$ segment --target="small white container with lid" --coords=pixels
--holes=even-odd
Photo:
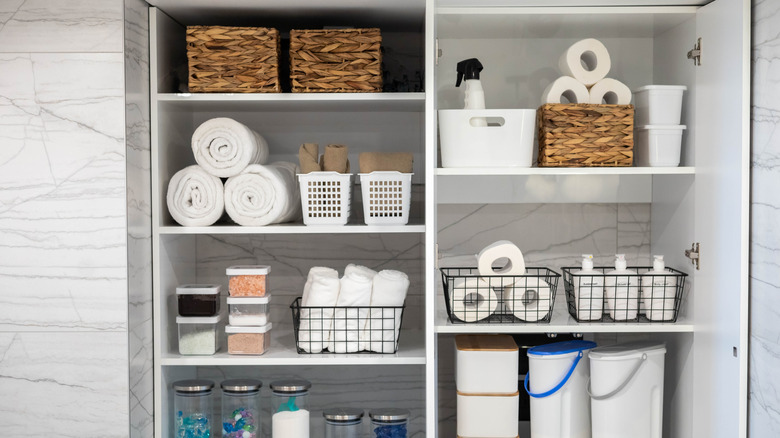
[[[675,167],[679,166],[681,154],[682,135],[687,126],[683,125],[647,125],[645,126],[638,126],[635,131],[636,148],[635,153],[635,159],[636,166],[643,167]]]
[[[619,436],[641,438],[661,438],[663,431],[663,416],[664,362],[666,350],[664,344],[650,341],[639,341],[630,343],[595,348],[589,352],[590,370],[590,387],[593,437]]]
[[[273,325],[269,323],[261,327],[253,326],[240,326],[226,325],[225,330],[227,336],[228,354],[254,355],[262,355],[270,348],[270,331]]]
[[[267,265],[241,265],[239,266],[231,266],[226,269],[226,274],[229,278],[229,295],[242,297],[251,296],[258,297],[265,296],[267,292],[267,277],[271,271],[271,267]]]
[[[187,317],[177,316],[176,321],[178,325],[179,343],[179,353],[183,355],[214,355],[219,348],[219,338],[217,334],[217,327],[221,319],[221,315],[209,317]]]
[[[215,316],[219,314],[220,306],[220,296],[221,286],[216,284],[188,284],[177,286],[176,291],[179,316],[191,317],[198,316]]]
[[[455,339],[456,347],[456,388],[460,393],[469,394],[479,393],[512,394],[518,392],[518,375],[519,349],[511,335],[457,335]]]
[[[229,309],[229,324],[232,326],[265,326],[268,322],[269,305],[270,299],[270,293],[262,297],[228,297],[227,302]]]
[[[676,125],[680,124],[683,95],[687,88],[686,86],[670,85],[647,85],[634,90],[635,112],[635,125],[639,126],[644,125]]]

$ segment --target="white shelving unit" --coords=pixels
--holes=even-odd
[[[156,0],[151,14],[153,245],[155,360],[155,436],[169,438],[170,383],[178,379],[198,376],[301,375],[328,389],[332,379],[342,382],[338,393],[330,390],[318,401],[325,404],[360,398],[362,406],[401,403],[413,410],[412,437],[452,437],[455,423],[452,402],[452,337],[459,333],[572,334],[611,342],[639,338],[663,341],[667,346],[664,437],[746,437],[747,365],[747,279],[749,156],[749,80],[750,8],[748,0],[685,1],[637,0],[632,2],[598,1],[478,0],[331,1],[293,0],[289,2]],[[567,314],[562,284],[550,324],[454,324],[448,321],[436,266],[437,245],[447,238],[437,223],[437,210],[462,204],[556,204],[636,203],[650,205],[650,254],[665,254],[668,265],[687,272],[689,285],[683,315],[676,323],[577,323]],[[438,168],[437,110],[462,107],[462,93],[454,87],[454,62],[476,56],[483,62],[486,99],[491,108],[536,108],[544,86],[556,76],[557,56],[574,40],[591,37],[603,39],[612,53],[614,75],[633,88],[651,83],[688,85],[683,116],[688,125],[681,168]],[[273,146],[271,160],[296,161],[297,147],[304,142],[359,144],[362,150],[407,151],[415,154],[415,214],[408,225],[383,227],[361,225],[309,227],[299,223],[259,227],[241,227],[228,224],[190,228],[178,226],[167,213],[164,196],[169,177],[192,162],[188,139],[199,123],[216,116],[232,117],[261,131]],[[188,24],[269,25],[269,19],[289,28],[349,22],[358,26],[377,26],[387,31],[388,43],[419,55],[425,91],[408,93],[328,94],[183,94],[177,73],[186,59],[183,28]],[[295,351],[289,307],[308,267],[338,258],[358,262],[358,257],[371,257],[377,266],[388,260],[404,264],[415,279],[407,304],[399,350],[395,355],[303,355]],[[272,350],[260,357],[231,356],[222,351],[209,357],[188,357],[177,354],[172,288],[177,284],[198,281],[224,281],[224,266],[258,260],[270,257],[281,268],[270,275],[281,293],[272,300]],[[695,68],[685,55],[699,36],[703,39],[703,65]],[[701,242],[701,270],[696,270],[682,253],[693,242]],[[344,365],[360,377],[356,381],[344,377]],[[472,234],[485,232],[476,220]]]

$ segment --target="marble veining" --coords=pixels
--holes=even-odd
[[[780,436],[780,375],[776,372],[780,361],[780,326],[776,323],[780,317],[780,234],[777,229],[777,224],[780,220],[780,200],[777,195],[777,188],[780,184],[780,130],[780,40],[777,30],[780,25],[780,4],[774,0],[753,1],[752,102],[752,196],[751,205],[750,286],[750,345],[749,436],[754,437]]]
[[[50,328],[61,330],[125,330],[127,317],[124,120],[123,115],[123,60],[121,54],[0,54],[0,77],[11,79],[0,84],[0,199],[0,330],[38,330]]]
[[[73,0],[63,1],[41,0],[4,0],[0,5],[0,52],[110,52],[121,53],[123,45],[122,21],[123,15],[123,1],[91,0]]]

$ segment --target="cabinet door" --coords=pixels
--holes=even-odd
[[[702,65],[696,68],[696,111],[695,240],[701,243],[701,270],[695,273],[695,312],[693,437],[746,437],[747,365],[747,333],[749,190],[749,96],[750,2],[745,0],[717,0],[698,10],[696,21],[697,34],[702,40]]]

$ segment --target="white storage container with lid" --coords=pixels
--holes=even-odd
[[[663,343],[648,341],[638,341],[617,345],[595,348],[589,354],[591,372],[590,395],[591,393],[592,427],[594,437],[611,437],[622,436],[636,438],[661,438],[663,427],[663,396],[665,347]]]
[[[221,319],[221,315],[210,317],[187,317],[177,316],[176,321],[178,326],[179,340],[179,353],[183,355],[214,355],[219,348],[219,337],[217,331],[218,325]]]
[[[687,129],[685,125],[648,125],[644,126],[638,125],[635,131],[635,162],[636,166],[663,167],[678,167],[680,162],[683,130]]]
[[[514,438],[518,436],[519,398],[519,391],[512,394],[482,394],[478,395],[464,394],[457,391],[457,437],[462,438],[478,438],[482,437],[501,438]]]
[[[176,290],[178,309],[178,314],[185,317],[200,316],[215,316],[219,314],[220,306],[220,296],[221,286],[216,284],[187,284],[178,286]]]
[[[270,299],[270,293],[262,297],[228,297],[227,302],[229,309],[229,319],[228,323],[233,326],[265,326],[268,322],[269,305]]]
[[[678,125],[681,120],[681,114],[683,94],[687,90],[687,86],[675,85],[647,85],[634,90],[635,112],[635,125]]]
[[[457,335],[455,339],[456,347],[456,390],[465,394],[485,393],[498,394],[512,394],[517,392],[519,349],[511,335]]]
[[[271,267],[267,265],[239,265],[226,268],[226,274],[229,278],[229,292],[230,296],[265,296],[268,288],[267,277],[271,271]]]
[[[269,323],[263,326],[240,326],[226,325],[225,332],[227,336],[228,354],[255,355],[262,355],[270,348],[270,331],[273,325]]]
[[[534,347],[528,350],[529,370],[525,382],[525,389],[531,397],[530,403],[531,419],[531,433],[533,437],[558,438],[591,438],[590,413],[590,400],[587,391],[587,383],[589,375],[588,351],[596,347],[596,343],[583,340],[573,340]]]

